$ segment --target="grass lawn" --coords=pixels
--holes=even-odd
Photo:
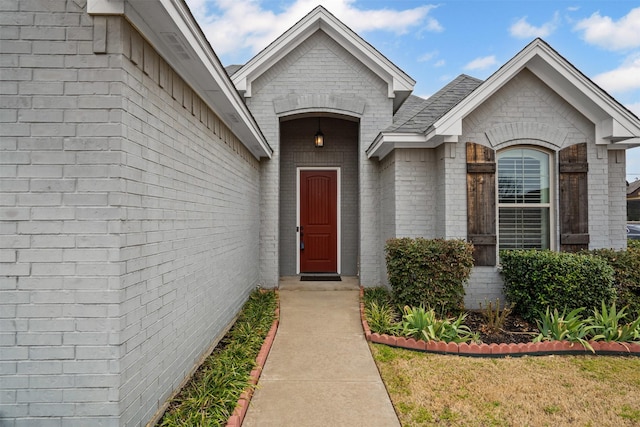
[[[371,344],[372,353],[403,426],[621,426],[640,426],[640,357],[578,356],[547,356],[494,359],[437,355],[417,352],[375,344]]]

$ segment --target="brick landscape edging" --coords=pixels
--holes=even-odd
[[[418,351],[440,354],[453,354],[461,356],[480,357],[503,357],[510,356],[515,357],[529,355],[595,354],[580,344],[566,341],[547,341],[535,343],[522,343],[516,344],[512,343],[490,344],[447,343],[439,341],[426,341],[383,334],[371,333],[365,314],[363,298],[364,288],[360,286],[360,310],[362,325],[366,340],[371,342]],[[635,355],[640,356],[640,344],[598,341],[589,341],[596,354],[607,355]]]
[[[279,323],[279,298],[275,312],[275,318],[256,358],[256,367],[251,371],[249,381],[250,385],[242,392],[233,413],[226,423],[226,427],[239,427],[241,426],[247,411],[255,388],[257,384],[276,335]]]

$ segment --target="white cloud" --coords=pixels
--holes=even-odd
[[[241,49],[253,55],[264,48],[318,5],[318,0],[295,0],[280,11],[273,11],[265,8],[260,0],[186,0],[196,19],[218,55],[237,53]],[[438,21],[427,15],[437,6],[425,5],[405,10],[377,9],[366,10],[357,8],[354,4],[355,0],[324,0],[322,3],[325,8],[357,33],[372,31],[384,31],[396,34],[405,34],[411,29],[434,31],[443,31]]]
[[[418,62],[427,62],[433,59],[438,56],[438,51],[431,51],[433,52],[428,52],[422,55],[418,58]]]
[[[440,59],[436,60],[436,59],[439,55],[439,51],[435,50],[437,51],[428,52],[418,57],[417,61],[420,62],[429,62],[434,61],[432,65],[437,68],[437,67],[441,67],[445,65],[446,63],[445,59]]]
[[[427,31],[432,32],[440,32],[444,31],[444,27],[435,19],[431,17],[426,18],[427,22],[425,28]]]
[[[596,83],[609,92],[622,92],[640,89],[640,53],[637,53],[628,57],[621,66],[615,69],[596,75],[593,79]]]
[[[473,60],[463,67],[466,70],[472,71],[473,70],[481,70],[489,68],[497,64],[496,56],[492,55],[484,57],[478,58]]]
[[[607,16],[601,16],[598,11],[588,18],[580,21],[575,25],[574,30],[579,31],[583,31],[583,39],[589,43],[594,44],[609,50],[625,50],[640,47],[640,7],[631,10],[631,11],[617,21]]]
[[[513,37],[527,39],[539,37],[546,37],[555,31],[558,26],[560,20],[560,16],[558,12],[555,12],[553,18],[549,21],[537,27],[529,23],[526,16],[519,19],[509,29],[510,33]]]

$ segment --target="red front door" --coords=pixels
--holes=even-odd
[[[300,172],[300,269],[301,273],[324,272],[337,273],[337,170],[305,170]]]

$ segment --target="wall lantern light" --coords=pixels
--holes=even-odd
[[[324,134],[321,132],[320,127],[320,119],[318,119],[318,130],[314,137],[314,143],[316,148],[322,148],[324,145]]]

